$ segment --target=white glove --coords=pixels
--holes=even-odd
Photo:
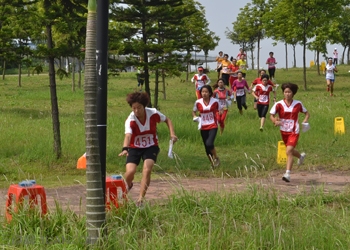
[[[309,123],[302,123],[302,132],[307,132],[310,128],[310,127]]]

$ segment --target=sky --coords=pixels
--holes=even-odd
[[[209,23],[209,29],[215,33],[220,39],[219,44],[214,51],[209,52],[209,56],[216,56],[220,50],[229,55],[229,57],[238,55],[240,46],[232,44],[229,39],[226,38],[225,32],[228,28],[232,31],[232,24],[236,19],[241,7],[242,8],[251,1],[247,0],[196,0],[205,7],[206,18]],[[283,43],[280,43],[275,46],[271,45],[274,41],[270,39],[265,39],[261,41],[260,60],[260,67],[265,67],[265,63],[270,51],[274,52],[274,56],[276,59],[278,68],[286,68],[285,47]],[[328,56],[332,56],[334,48],[337,48],[340,57],[343,51],[343,47],[339,45],[327,45],[328,52]],[[298,45],[296,48],[297,67],[302,67],[302,47]],[[292,67],[293,63],[293,54],[292,47],[288,45],[288,67]],[[307,66],[309,65],[311,60],[315,60],[314,52],[308,51],[306,57]],[[209,64],[210,68],[215,67],[215,64]],[[253,56],[257,57],[257,51]],[[253,65],[257,65],[256,61]],[[248,51],[248,56],[251,56]],[[247,61],[250,61],[249,57]],[[252,64],[248,62],[250,66]]]

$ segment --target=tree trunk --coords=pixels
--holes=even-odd
[[[293,45],[293,68],[296,68],[296,63],[297,65],[296,58],[296,45]]]
[[[344,49],[342,54],[342,60],[341,60],[341,64],[345,64],[345,51],[346,51],[346,46],[344,46]],[[349,63],[349,60],[348,60],[348,63]],[[349,58],[348,59],[349,59]]]
[[[349,61],[350,57],[350,47],[348,47],[347,59],[347,63],[349,66],[350,63],[350,59]]]
[[[286,70],[288,70],[288,46],[286,42],[285,45],[285,51],[286,65]]]
[[[250,50],[251,54],[251,69],[254,70],[254,50],[252,49]],[[248,58],[246,63],[247,63],[248,66]]]
[[[6,60],[4,60],[3,63],[3,67],[2,76],[2,80],[5,80],[5,76],[6,66]]]
[[[258,41],[257,44],[258,48],[257,55],[257,69],[259,75],[260,65],[260,37],[258,37]]]
[[[78,71],[79,69],[78,76],[78,88],[81,89],[81,85],[82,71],[81,73],[82,69],[81,64],[81,60],[78,60]]]
[[[84,106],[85,132],[86,154],[87,161],[86,176],[87,183],[86,186],[87,190],[86,199],[86,214],[87,240],[88,244],[96,244],[102,236],[106,235],[105,220],[106,215],[105,210],[105,201],[103,193],[101,168],[97,121],[97,92],[98,88],[96,64],[96,54],[97,42],[96,31],[97,23],[96,0],[89,0],[87,23],[86,45],[85,58]]]
[[[75,59],[73,56],[72,63],[72,91],[75,92]]]
[[[306,36],[304,33],[303,44],[303,74],[304,86],[304,90],[308,89],[307,88],[306,77]]]
[[[163,92],[163,99],[166,100],[166,89],[165,76],[165,72],[163,68],[162,71],[162,78]]]
[[[59,113],[56,87],[55,72],[54,58],[51,54],[48,58],[49,64],[49,75],[50,87],[51,107],[52,117],[53,129],[54,139],[53,144],[54,152],[56,153],[56,157],[57,159],[61,157],[61,143],[60,130]],[[52,32],[52,28],[50,23],[46,27],[47,43],[47,47],[49,51],[53,49]]]
[[[148,59],[148,53],[146,49],[144,49],[143,53],[144,65],[145,83],[145,89],[146,93],[148,93],[150,100],[148,107],[152,107],[151,95],[150,88],[149,74]],[[142,37],[144,45],[145,46],[147,45],[147,41],[146,26],[146,17],[143,17],[142,22]]]
[[[319,55],[320,53],[317,49],[316,54],[316,62],[318,75],[321,75],[320,68]]]
[[[18,86],[21,87],[21,62],[18,67]]]
[[[156,69],[155,72],[155,82],[154,97],[154,107],[158,109],[158,98],[159,92],[158,94],[159,90],[159,69]]]

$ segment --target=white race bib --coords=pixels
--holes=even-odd
[[[134,145],[139,148],[146,148],[154,145],[153,135],[151,134],[147,134],[143,135],[140,135],[135,137],[134,141]]]
[[[268,102],[268,96],[266,95],[260,95],[259,98],[259,102],[265,103]]]
[[[237,89],[236,91],[236,95],[239,96],[243,96],[245,94],[245,90],[243,89]]]
[[[210,113],[202,113],[201,116],[201,124],[204,125],[209,125],[214,123],[215,122],[214,117],[214,116],[213,112],[208,112]]]
[[[280,130],[283,131],[288,132],[292,132],[294,127],[294,120],[290,119],[281,119],[281,123]]]
[[[219,104],[221,108],[226,108],[226,99],[219,99]]]

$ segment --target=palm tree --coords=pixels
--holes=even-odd
[[[97,4],[95,0],[88,0],[88,7],[87,28],[86,39],[85,62],[85,77],[84,86],[85,108],[85,134],[86,148],[87,166],[86,170],[87,188],[86,209],[87,223],[87,232],[88,234],[87,243],[92,245],[98,242],[101,236],[105,235],[104,228],[106,214],[105,213],[105,207],[102,183],[98,136],[97,119],[97,85],[96,58],[96,48],[97,44],[96,39],[97,14],[96,9]]]

